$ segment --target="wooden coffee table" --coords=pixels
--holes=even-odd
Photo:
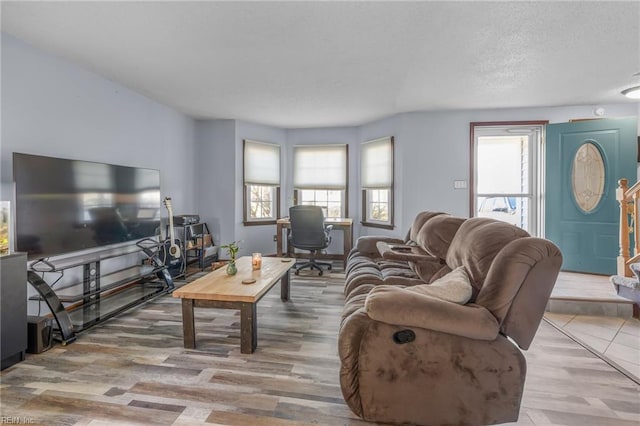
[[[195,334],[194,307],[218,308],[227,309],[239,309],[241,314],[241,352],[246,354],[253,353],[257,346],[257,314],[256,307],[259,300],[280,280],[281,284],[281,301],[289,301],[289,271],[296,263],[291,259],[286,259],[270,257],[262,257],[262,269],[253,271],[250,256],[245,256],[236,260],[238,274],[231,276],[227,275],[224,267],[210,273],[174,291],[172,296],[182,298],[182,312],[184,347],[195,350]],[[242,280],[255,279],[255,283],[243,285]]]

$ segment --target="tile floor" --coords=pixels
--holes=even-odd
[[[617,295],[614,286],[610,282],[608,276],[583,274],[578,273],[562,272],[559,277],[553,290],[547,310],[555,313],[589,315],[594,316],[616,316],[626,318],[632,316],[633,304],[630,300]]]
[[[609,277],[562,272],[555,286],[545,318],[554,325],[570,335],[586,346],[640,381],[640,320],[631,317],[631,306],[627,300],[618,297],[613,286],[609,281]]]

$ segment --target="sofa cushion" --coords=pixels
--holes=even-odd
[[[415,218],[409,231],[409,237],[408,242],[415,242],[419,233],[421,229],[427,221],[436,216],[441,215],[446,213],[440,212],[425,211],[419,213]]]
[[[490,267],[497,254],[509,243],[517,239],[530,236],[526,231],[508,223],[488,218],[477,217],[466,220],[460,227],[454,237],[446,257],[446,263],[452,270],[464,265],[473,285],[478,292],[483,285]]]
[[[456,233],[462,224],[467,219],[444,214],[432,218],[426,222],[417,235],[416,242],[420,247],[432,255],[441,259],[445,259],[452,241]]]
[[[407,291],[411,291],[420,294],[434,297],[451,302],[461,304],[466,304],[471,298],[473,293],[473,289],[468,275],[463,267],[458,267],[442,277],[429,284],[418,285],[406,288]]]
[[[432,261],[427,262],[409,262],[409,265],[413,271],[417,274],[418,277],[426,283],[430,281],[434,274],[444,267],[443,263]]]
[[[390,267],[382,270],[381,273],[383,279],[390,278],[406,278],[415,279],[419,277],[411,270],[407,267]]]

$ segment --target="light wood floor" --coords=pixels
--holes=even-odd
[[[242,355],[239,348],[239,314],[233,310],[196,309],[197,350],[185,350],[182,345],[181,313],[179,301],[169,296],[160,298],[81,334],[76,342],[65,347],[59,345],[44,354],[28,356],[27,360],[3,371],[0,377],[1,416],[31,420],[33,424],[60,425],[152,424],[167,425],[221,424],[228,425],[298,425],[307,424],[352,425],[366,424],[352,414],[342,399],[338,378],[339,362],[336,348],[338,325],[343,302],[343,277],[338,272],[323,276],[292,276],[291,302],[281,303],[277,287],[258,304],[258,350],[252,355]],[[519,425],[638,425],[640,421],[640,387],[543,320],[532,347],[526,352],[528,371]]]

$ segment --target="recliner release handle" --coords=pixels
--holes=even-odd
[[[397,332],[393,334],[393,339],[396,344],[402,344],[409,343],[415,340],[415,332],[409,329],[405,329]]]

